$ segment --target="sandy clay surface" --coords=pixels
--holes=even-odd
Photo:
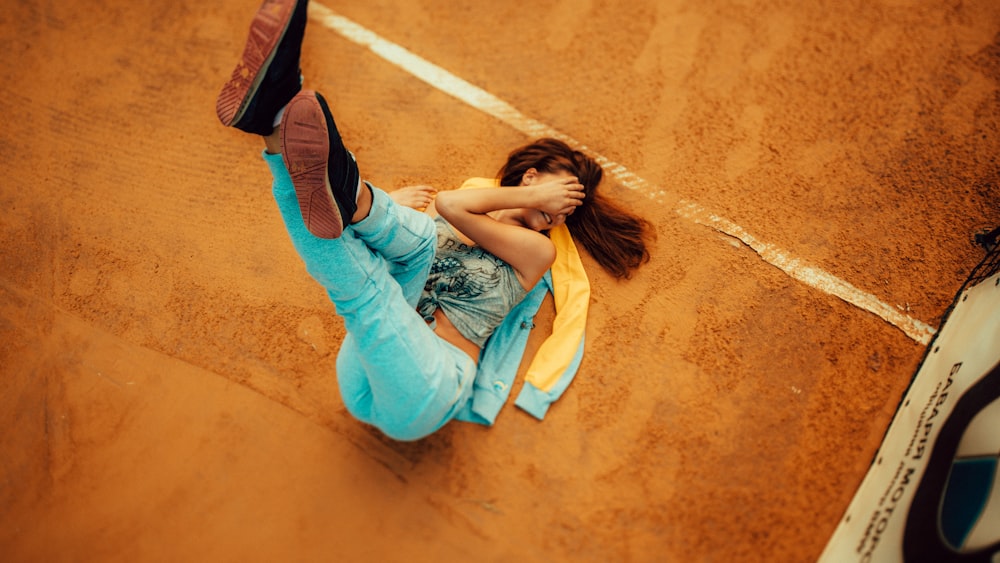
[[[394,443],[347,415],[335,387],[334,360],[344,327],[294,254],[272,202],[259,140],[218,125],[214,99],[240,52],[255,1],[7,0],[0,14],[0,166],[0,559],[7,561],[806,561],[816,559],[846,508],[925,349],[889,321],[790,277],[741,242],[677,213],[683,202],[695,202],[799,261],[838,277],[909,318],[937,327],[951,298],[983,253],[969,241],[975,231],[1000,224],[998,155],[1000,116],[1000,4],[993,0],[728,0],[373,1],[325,3],[327,7],[467,80],[628,168],[654,188],[605,187],[607,192],[655,222],[658,237],[652,262],[631,281],[619,283],[592,266],[593,295],[586,355],[577,380],[541,423],[508,404],[492,429],[457,422],[419,443]],[[508,150],[528,140],[523,134],[447,95],[314,21],[306,35],[303,67],[308,85],[325,92],[368,180],[389,190],[417,181],[449,189],[470,176],[493,175]],[[554,312],[546,303],[529,346],[537,347]]]

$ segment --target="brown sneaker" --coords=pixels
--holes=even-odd
[[[357,193],[359,182],[359,172],[353,156],[343,145],[328,106],[322,96],[312,90],[304,90],[294,97],[287,105],[280,124],[280,138],[283,160],[290,174],[296,193],[305,227],[316,237],[327,239],[338,238],[357,210]]]
[[[302,42],[306,25],[308,0],[264,0],[251,23],[243,53],[229,80],[223,87],[217,99],[217,115],[222,123],[253,134],[268,135],[273,132],[275,116],[301,88],[301,74],[299,65]]]

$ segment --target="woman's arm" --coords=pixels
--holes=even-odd
[[[555,257],[555,247],[544,234],[523,226],[499,222],[486,214],[493,211],[522,208],[539,210],[551,216],[570,214],[581,203],[584,196],[583,187],[575,178],[567,178],[530,186],[456,190],[439,193],[434,203],[438,213],[458,230],[477,244],[511,265],[525,289],[531,289],[551,266]]]

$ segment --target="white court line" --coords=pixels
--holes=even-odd
[[[527,116],[506,102],[417,55],[403,47],[391,42],[320,4],[313,2],[309,8],[310,14],[323,25],[355,43],[368,48],[380,57],[430,85],[503,122],[530,137],[555,137],[593,157],[613,179],[624,186],[656,199],[666,195],[665,191],[641,178],[624,166],[590,150],[586,145],[543,123]],[[927,345],[936,331],[933,327],[906,315],[875,297],[823,270],[792,257],[784,250],[757,239],[741,227],[706,210],[698,204],[682,200],[675,210],[679,215],[738,239],[756,252],[763,260],[787,273],[791,277],[876,315],[899,329],[916,342]]]

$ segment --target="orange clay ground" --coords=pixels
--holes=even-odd
[[[585,257],[594,287],[586,354],[579,377],[541,423],[508,404],[492,429],[457,422],[419,443],[394,443],[346,414],[335,385],[334,360],[344,329],[322,289],[307,276],[288,240],[273,203],[259,140],[219,125],[214,98],[238,58],[257,1],[7,1],[0,17],[0,166],[0,560],[16,561],[807,561],[817,558],[848,504],[925,349],[893,324],[786,275],[740,242],[678,215],[678,201],[694,201],[774,245],[934,327],[982,251],[969,242],[974,232],[999,224],[1000,6],[996,1],[514,1],[328,2],[323,5],[464,78],[626,167],[666,193],[660,198],[609,183],[604,191],[654,222],[659,235],[651,263],[630,281],[617,283]],[[450,189],[469,176],[491,175],[525,135],[427,85],[313,20],[303,45],[306,85],[324,92],[369,181],[390,190],[415,182]],[[554,313],[544,305],[530,347],[537,348]]]

